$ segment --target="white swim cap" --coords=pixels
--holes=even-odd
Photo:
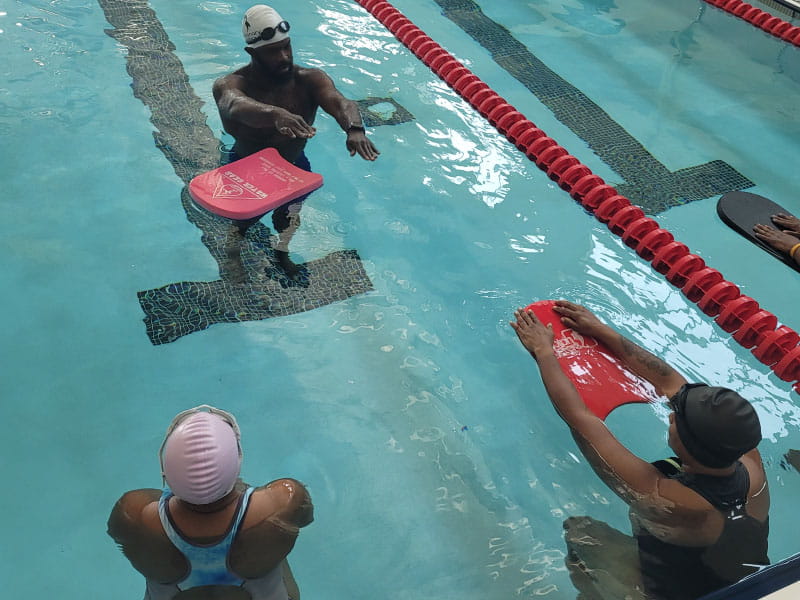
[[[239,429],[232,415],[209,406],[204,405],[179,414],[174,420],[168,431],[160,451],[162,474],[166,483],[175,496],[192,504],[209,504],[223,497],[232,490],[239,476],[242,456],[239,438]]]
[[[291,26],[272,8],[262,4],[251,6],[245,13],[242,24],[242,33],[247,46],[254,49],[266,45],[280,42],[289,37],[288,32]]]

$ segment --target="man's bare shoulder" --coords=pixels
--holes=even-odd
[[[303,85],[316,87],[323,86],[332,85],[332,81],[329,75],[321,69],[312,67],[302,67],[295,64],[295,80]]]
[[[245,65],[237,70],[222,76],[216,79],[212,87],[213,94],[218,95],[227,90],[245,90],[249,84],[252,77],[250,65]]]

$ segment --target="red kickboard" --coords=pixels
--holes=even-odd
[[[192,179],[189,184],[189,192],[194,201],[215,214],[235,220],[245,220],[261,216],[272,210],[320,187],[324,183],[321,174],[307,172],[293,165],[281,157],[275,148],[267,148],[241,159],[202,174]]]
[[[554,353],[562,369],[574,384],[587,407],[598,417],[604,420],[614,409],[622,405],[632,403],[647,403],[655,400],[659,397],[654,388],[650,383],[628,370],[618,358],[603,344],[592,337],[584,336],[565,326],[561,321],[561,317],[553,310],[554,300],[534,302],[525,309],[532,310],[538,319],[546,325],[552,324],[554,335]]]

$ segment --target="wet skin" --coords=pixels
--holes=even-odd
[[[756,237],[774,249],[785,254],[789,254],[791,250],[796,244],[800,243],[800,220],[796,217],[781,213],[772,216],[772,223],[777,226],[777,229],[768,225],[760,224],[755,225],[753,230]],[[794,255],[794,260],[800,265],[800,252],[796,251]]]
[[[225,130],[235,138],[234,151],[242,158],[266,148],[275,148],[286,161],[293,163],[297,161],[309,140],[317,133],[313,125],[319,108],[333,116],[346,135],[345,147],[351,156],[358,155],[369,162],[377,159],[379,151],[366,136],[357,104],[347,99],[338,91],[329,77],[320,69],[304,68],[294,64],[290,37],[278,42],[255,48],[244,48],[252,60],[249,64],[214,82],[213,92]],[[300,208],[291,212],[284,206],[273,212],[273,223],[279,235],[274,253],[280,266],[291,279],[301,281],[303,270],[289,259],[288,244],[300,224]],[[226,250],[234,283],[242,283],[246,278],[238,250],[238,243],[259,218],[238,222],[232,232],[230,248]]]

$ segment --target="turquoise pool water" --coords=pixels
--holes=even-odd
[[[197,229],[180,202],[183,183],[153,137],[151,115],[126,69],[127,49],[103,31],[112,28],[95,0],[6,2],[0,13],[0,43],[5,55],[0,86],[3,179],[1,241],[8,257],[0,271],[3,290],[3,476],[9,484],[0,504],[6,536],[0,562],[9,597],[48,598],[140,597],[143,583],[105,534],[105,520],[115,500],[126,489],[160,486],[156,452],[169,419],[180,410],[205,401],[235,412],[244,431],[244,478],[255,483],[290,475],[307,483],[317,506],[316,520],[300,537],[291,562],[305,597],[488,598],[576,596],[563,563],[562,521],[586,513],[626,531],[626,507],[595,478],[547,400],[534,365],[506,325],[514,308],[542,298],[567,297],[588,305],[626,334],[665,357],[689,377],[726,384],[753,400],[763,421],[764,455],[773,497],[770,555],[774,561],[799,551],[791,527],[800,474],[780,464],[787,449],[800,447],[798,396],[545,176],[353,1],[274,2],[292,26],[296,62],[324,68],[348,97],[390,99],[414,116],[412,121],[369,129],[382,155],[374,165],[349,157],[335,122],[323,114],[307,154],[326,184],[308,200],[292,250],[296,260],[318,261],[343,250],[356,250],[373,289],[287,316],[218,324],[154,345],[137,294],[181,282],[207,283],[214,299],[229,293],[204,241],[213,246],[214,228]],[[584,93],[671,172],[719,159],[755,184],[750,188],[800,214],[797,144],[800,125],[795,105],[800,77],[799,51],[697,0],[654,3],[576,0],[568,2],[484,3],[483,11],[564,80]],[[239,31],[243,3],[152,0],[151,5],[210,127],[173,121],[166,130],[186,144],[165,149],[206,157],[191,141],[223,136],[210,91],[213,79],[243,63]],[[656,214],[658,222],[797,331],[798,275],[721,225],[711,196]],[[398,0],[395,5],[544,130],[610,183],[623,179],[595,152],[522,83],[497,65],[485,46],[431,0]],[[657,406],[620,408],[607,422],[623,441],[648,459],[666,454],[665,412]],[[187,90],[168,63],[158,90],[185,95]],[[253,286],[244,295],[261,298],[262,287]]]

